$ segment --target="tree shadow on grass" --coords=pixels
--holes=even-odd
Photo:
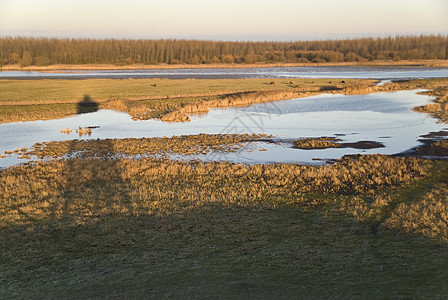
[[[84,297],[141,298],[165,298],[168,294],[175,298],[212,298],[218,294],[226,298],[271,298],[275,297],[295,299],[299,295],[305,298],[422,298],[447,292],[444,284],[448,273],[443,269],[448,263],[448,245],[439,243],[427,238],[399,233],[372,233],[368,224],[358,223],[342,218],[325,216],[318,211],[306,212],[296,207],[249,209],[243,206],[215,204],[188,210],[181,214],[136,214],[129,205],[129,211],[118,212],[113,207],[120,204],[112,200],[99,211],[93,214],[85,224],[79,224],[73,211],[54,227],[43,224],[42,228],[36,225],[34,233],[27,231],[25,225],[1,230],[3,238],[12,238],[7,257],[18,262],[17,271],[18,277],[12,277],[11,267],[3,273],[11,286],[20,287],[18,295],[50,295],[55,298],[76,295]],[[113,193],[127,188],[119,177],[104,186],[82,192],[88,195],[92,193]],[[23,279],[24,287],[17,286]],[[78,171],[87,167],[80,165]],[[34,261],[25,261],[28,256]]]
[[[61,161],[60,171],[58,175],[62,177],[60,189],[59,193],[61,198],[57,212],[49,222],[50,226],[62,236],[69,232],[74,240],[83,241],[75,245],[67,239],[61,239],[60,247],[61,255],[71,257],[70,250],[67,254],[64,249],[71,249],[75,258],[83,259],[83,255],[97,253],[96,245],[104,246],[99,241],[100,237],[93,232],[97,230],[84,230],[85,226],[93,228],[88,225],[82,211],[90,211],[90,207],[99,207],[108,208],[114,205],[122,207],[128,207],[126,202],[129,200],[128,189],[122,175],[123,171],[120,160],[116,159],[117,154],[112,139],[95,139],[96,124],[82,124],[87,127],[79,126],[77,133],[81,139],[68,140],[67,159]],[[99,111],[99,104],[86,94],[81,101],[77,103],[77,114],[93,113]],[[89,143],[84,143],[83,138],[92,139]],[[95,216],[90,219],[102,223]],[[120,186],[124,189],[115,189],[114,186]],[[79,236],[85,236],[81,240]],[[84,243],[87,239],[90,243]]]
[[[81,114],[94,112],[98,111],[99,107],[99,104],[93,100],[88,94],[84,95],[83,100],[77,103],[77,114]]]

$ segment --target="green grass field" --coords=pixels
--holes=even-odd
[[[329,86],[341,85],[340,80],[336,82],[325,79],[295,79],[291,81],[283,79],[189,79],[178,80],[158,79],[128,79],[124,80],[110,79],[62,80],[0,80],[0,123],[31,120],[58,118],[76,114],[77,110],[76,104],[80,102],[87,96],[93,101],[99,103],[99,108],[108,108],[107,102],[114,99],[127,100],[136,100],[151,109],[155,109],[160,113],[187,103],[196,103],[237,93],[252,91],[292,91],[296,85],[304,90]],[[346,85],[371,84],[372,81],[346,80]]]
[[[112,79],[88,79],[84,80],[0,80],[0,105],[19,105],[61,103],[76,103],[82,100],[87,94],[95,101],[102,102],[111,99],[157,99],[181,97],[218,95],[246,91],[290,89],[290,80],[282,79],[184,79],[180,80],[158,79],[126,79],[122,80]],[[312,87],[329,85],[329,79],[295,79],[291,81],[302,87]],[[359,82],[359,80],[348,80],[348,82]],[[156,83],[156,87],[151,85]]]

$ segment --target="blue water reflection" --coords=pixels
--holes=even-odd
[[[282,67],[260,68],[216,68],[182,69],[152,69],[130,70],[83,70],[47,71],[43,72],[33,71],[6,71],[0,72],[0,79],[41,79],[48,78],[75,79],[98,78],[164,78],[175,79],[194,78],[198,79],[265,78],[349,78],[372,79],[387,80],[402,79],[425,78],[443,78],[448,77],[448,68],[403,67],[366,67],[344,66],[316,66],[312,67]]]
[[[168,123],[155,120],[133,121],[127,113],[104,110],[57,120],[24,122],[0,124],[0,153],[22,147],[29,147],[37,142],[73,139],[89,139],[157,137],[179,135],[227,133],[264,133],[274,135],[273,143],[254,143],[239,152],[217,155],[213,153],[189,158],[208,160],[227,160],[235,162],[261,163],[268,162],[290,162],[311,163],[318,159],[330,159],[339,158],[346,154],[359,154],[372,153],[393,154],[402,152],[418,145],[418,137],[429,132],[442,130],[446,125],[437,123],[435,119],[423,114],[412,111],[413,107],[430,102],[432,98],[424,95],[417,95],[415,91],[401,91],[390,93],[377,93],[366,95],[354,95],[324,94],[312,97],[256,104],[246,107],[212,108],[209,113],[191,116],[191,122],[183,123]],[[366,140],[383,143],[385,147],[367,150],[353,149],[299,150],[291,148],[293,140],[303,137],[319,137],[321,136],[337,136],[345,142],[354,142]],[[101,126],[92,130],[92,135],[80,137],[74,131],[80,126]],[[1,168],[21,161],[14,158],[0,159]],[[60,130],[65,128],[74,129],[71,135],[60,134]],[[268,151],[258,151],[264,148]]]

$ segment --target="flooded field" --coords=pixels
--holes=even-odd
[[[48,71],[44,72],[34,71],[8,71],[0,72],[0,79],[76,79],[99,78],[121,79],[126,78],[156,78],[179,79],[193,78],[200,79],[228,79],[251,78],[347,78],[388,80],[397,79],[436,78],[448,77],[448,68],[401,67],[371,67],[329,66],[325,67],[319,66],[314,67],[283,67],[261,68],[235,68],[173,69],[153,69],[131,70],[80,70]]]
[[[264,133],[269,136],[265,140],[250,143],[235,152],[220,153],[212,151],[206,154],[184,155],[173,155],[177,159],[224,160],[233,162],[250,163],[272,163],[276,162],[297,163],[319,163],[323,160],[336,159],[348,154],[394,154],[403,152],[418,145],[419,136],[435,131],[443,130],[446,126],[425,114],[414,112],[412,108],[419,105],[423,105],[431,101],[432,97],[416,94],[419,90],[385,93],[377,93],[366,95],[354,95],[324,94],[312,97],[256,104],[246,107],[232,107],[224,109],[213,108],[206,114],[191,115],[191,122],[179,123],[171,123],[155,120],[133,121],[128,114],[109,110],[104,110],[57,120],[9,123],[0,125],[0,153],[24,147],[29,147],[38,142],[60,141],[74,139],[99,139],[156,137],[204,134],[257,133]],[[370,149],[359,149],[352,147],[321,149],[294,149],[295,142],[302,137],[336,137],[344,143],[355,143],[365,141],[373,142],[383,146]],[[13,165],[24,161],[13,155],[0,160],[0,167]],[[88,132],[75,133],[79,127],[83,128],[92,127]]]

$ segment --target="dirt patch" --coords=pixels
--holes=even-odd
[[[427,139],[441,138],[448,137],[448,131],[443,130],[441,131],[435,132],[431,132],[425,135],[422,135],[419,137]]]
[[[342,143],[343,146],[341,147],[345,148],[364,149],[368,149],[383,148],[385,147],[382,143],[373,141],[358,141],[360,142],[348,143]]]

